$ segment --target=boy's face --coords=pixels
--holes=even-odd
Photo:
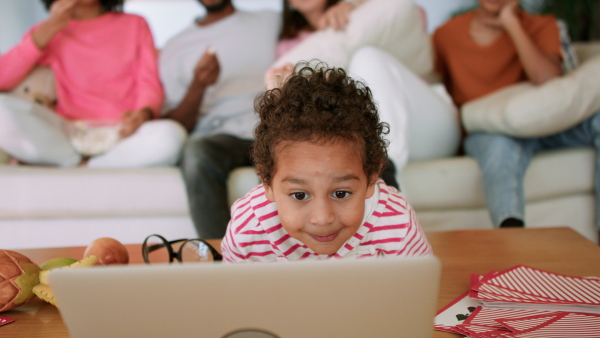
[[[354,146],[349,142],[340,141],[324,144],[301,142],[282,141],[276,149],[276,169],[271,185],[265,185],[266,197],[277,204],[278,212],[282,226],[291,236],[307,245],[310,249],[319,254],[335,254],[338,250],[361,226],[364,213],[365,200],[374,194],[374,184],[370,184],[362,166],[362,157],[359,146]]]

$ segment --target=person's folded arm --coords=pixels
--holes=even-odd
[[[40,49],[34,43],[31,36],[31,31],[24,36],[21,42],[12,48],[7,52],[0,56],[0,91],[7,91],[12,89],[20,83],[38,63],[42,60],[44,55]]]
[[[530,81],[536,85],[540,85],[557,77],[562,75],[561,61],[558,55],[547,53],[538,48],[530,36],[526,33],[521,24],[516,13],[518,1],[504,8],[501,12],[499,19],[515,45],[521,62]]]
[[[217,58],[213,51],[207,51],[199,61],[194,70],[194,78],[182,100],[177,106],[166,113],[165,117],[177,121],[183,125],[189,132],[193,130],[198,122],[199,116],[198,110],[202,103],[204,94],[207,88],[217,81],[220,71],[220,66]]]

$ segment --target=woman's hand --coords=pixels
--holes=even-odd
[[[122,125],[120,130],[119,135],[123,138],[127,137],[134,133],[143,123],[152,119],[154,115],[150,108],[144,108],[139,110],[126,111],[122,113]]]
[[[53,2],[50,8],[48,22],[53,24],[58,30],[60,30],[67,26],[69,22],[72,18],[74,14],[75,10],[77,6],[78,0],[57,0]]]
[[[333,6],[326,10],[318,21],[317,30],[323,30],[329,27],[333,28],[335,30],[343,30],[349,22],[350,14],[357,6],[354,2],[342,1],[337,4]]]
[[[287,63],[284,65],[276,68],[272,68],[267,71],[265,75],[265,82],[267,90],[271,90],[275,88],[280,88],[284,84],[287,79],[293,72],[294,67],[291,63]]]
[[[48,45],[54,36],[68,25],[73,16],[79,0],[57,0],[50,7],[50,17],[45,21],[33,32],[32,37],[34,42],[38,48],[43,49]]]

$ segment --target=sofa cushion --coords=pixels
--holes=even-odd
[[[600,42],[572,42],[572,46],[577,57],[579,63],[584,62],[600,54]]]
[[[452,158],[410,163],[400,175],[400,183],[410,202],[417,212],[431,210],[481,208],[486,207],[482,181],[482,174],[475,160],[468,157],[456,157]],[[595,151],[591,148],[572,148],[544,152],[534,156],[524,178],[525,198],[527,203],[542,200],[583,193],[589,193],[593,192]]]
[[[526,206],[526,223],[528,228],[557,227],[568,226],[595,243],[597,243],[598,235],[595,225],[595,201],[594,194],[590,192],[537,201],[528,202]],[[489,229],[493,228],[487,208],[480,208],[451,209],[443,210],[423,210],[417,211],[419,222],[425,231],[441,231],[471,229]]]
[[[316,32],[307,38],[289,52],[276,61],[275,66],[280,66],[288,62],[293,64],[303,60],[307,61],[316,58],[326,62],[331,66],[346,67],[353,52],[363,46],[369,45],[380,48],[395,57],[413,71],[420,75],[429,73],[432,68],[432,57],[430,40],[422,22],[421,12],[412,0],[370,0],[361,5],[351,13],[349,23],[343,32],[330,29]]]
[[[527,83],[522,83],[511,86],[466,104],[462,108],[462,119],[466,130],[473,131],[499,132],[518,137],[536,137],[550,135],[570,128],[580,123],[600,109],[600,55],[588,60],[573,71],[565,75],[538,86]]]
[[[79,168],[59,168],[24,166],[5,166],[0,166],[0,186],[3,190],[0,194],[0,218],[7,219],[90,217],[188,216],[188,208],[184,185],[180,172],[177,168],[105,169]]]

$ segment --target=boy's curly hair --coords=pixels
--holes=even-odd
[[[293,73],[281,88],[276,88],[259,95],[255,101],[255,109],[261,119],[254,131],[255,142],[252,148],[252,159],[264,184],[270,185],[276,170],[275,153],[277,145],[282,141],[326,143],[340,141],[360,146],[364,171],[370,184],[379,176],[382,166],[387,158],[386,148],[389,143],[382,137],[390,132],[387,123],[380,122],[376,106],[373,100],[371,91],[364,83],[351,79],[342,68],[329,68],[325,63],[319,63],[312,67],[306,61],[296,65]]]
[[[101,7],[105,10],[107,11],[118,12],[122,12],[123,4],[124,0],[100,0]],[[56,1],[54,0],[42,0],[47,10],[48,9],[49,10],[51,5]]]

